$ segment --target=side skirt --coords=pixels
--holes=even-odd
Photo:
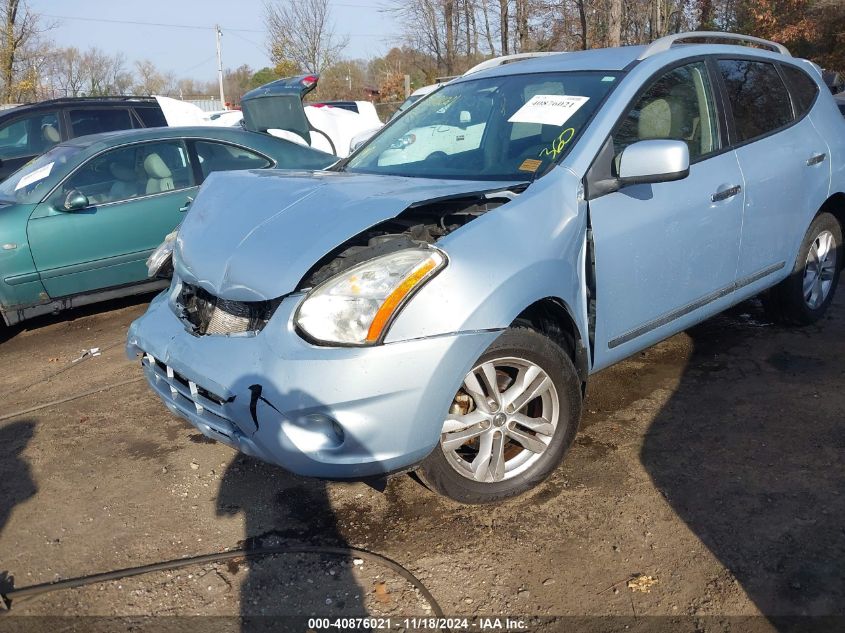
[[[0,311],[6,324],[13,325],[28,319],[46,314],[57,314],[62,311],[73,308],[109,300],[161,290],[169,285],[169,280],[157,279],[143,283],[117,287],[91,293],[86,293],[59,298],[51,302],[25,307],[14,307],[10,309]]]

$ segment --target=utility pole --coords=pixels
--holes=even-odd
[[[221,49],[221,43],[220,39],[222,36],[222,32],[219,25],[215,25],[216,44],[218,71],[219,90],[221,103],[221,109],[225,109],[225,101],[223,83],[223,73]]]

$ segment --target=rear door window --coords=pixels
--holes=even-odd
[[[225,171],[249,169],[259,169],[268,167],[272,165],[270,160],[249,150],[239,147],[223,143],[203,141],[195,141],[195,147],[204,180],[211,173],[215,171]]]
[[[27,116],[21,117],[0,125],[0,160],[38,155],[46,151],[61,140],[57,112],[40,112]]]
[[[727,92],[727,96],[732,109],[738,142],[747,142],[766,135],[791,123],[794,119],[788,91],[774,64],[760,61],[739,59],[719,59],[718,64]]]
[[[74,137],[113,131],[133,128],[129,110],[125,108],[87,108],[70,110],[69,115]]]

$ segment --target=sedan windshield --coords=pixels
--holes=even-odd
[[[348,171],[395,175],[460,179],[530,180],[564,157],[578,140],[592,116],[616,82],[618,76],[612,73],[569,72],[501,76],[449,84],[423,100],[394,121],[349,160],[345,167]]]
[[[72,145],[58,145],[28,163],[12,174],[0,184],[0,201],[15,203],[38,203],[66,173],[76,165],[76,157],[83,148]]]

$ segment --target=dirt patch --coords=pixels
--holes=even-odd
[[[581,432],[565,461],[536,491],[498,506],[460,506],[434,495],[409,476],[393,477],[383,491],[363,483],[329,483],[296,477],[210,441],[170,415],[141,382],[0,424],[0,578],[17,586],[251,544],[298,543],[364,546],[404,563],[422,578],[449,614],[521,614],[527,616],[671,616],[716,631],[727,616],[770,616],[763,630],[783,628],[776,616],[845,615],[845,530],[845,475],[841,466],[845,447],[845,297],[841,293],[828,318],[813,327],[795,331],[766,322],[758,303],[750,302],[598,374],[589,386]],[[426,604],[401,578],[369,562],[300,555],[201,566],[54,594],[15,605],[13,614],[149,615],[311,613],[334,615],[428,613]],[[7,390],[44,377],[85,348],[121,340],[130,321],[145,309],[141,301],[114,305],[13,331],[0,349],[6,366],[18,368],[0,377]],[[137,364],[124,359],[120,345],[35,387],[10,395],[9,411],[138,375]],[[625,582],[636,577],[659,579],[642,591],[631,591]],[[545,626],[550,631],[575,621],[563,619]]]

